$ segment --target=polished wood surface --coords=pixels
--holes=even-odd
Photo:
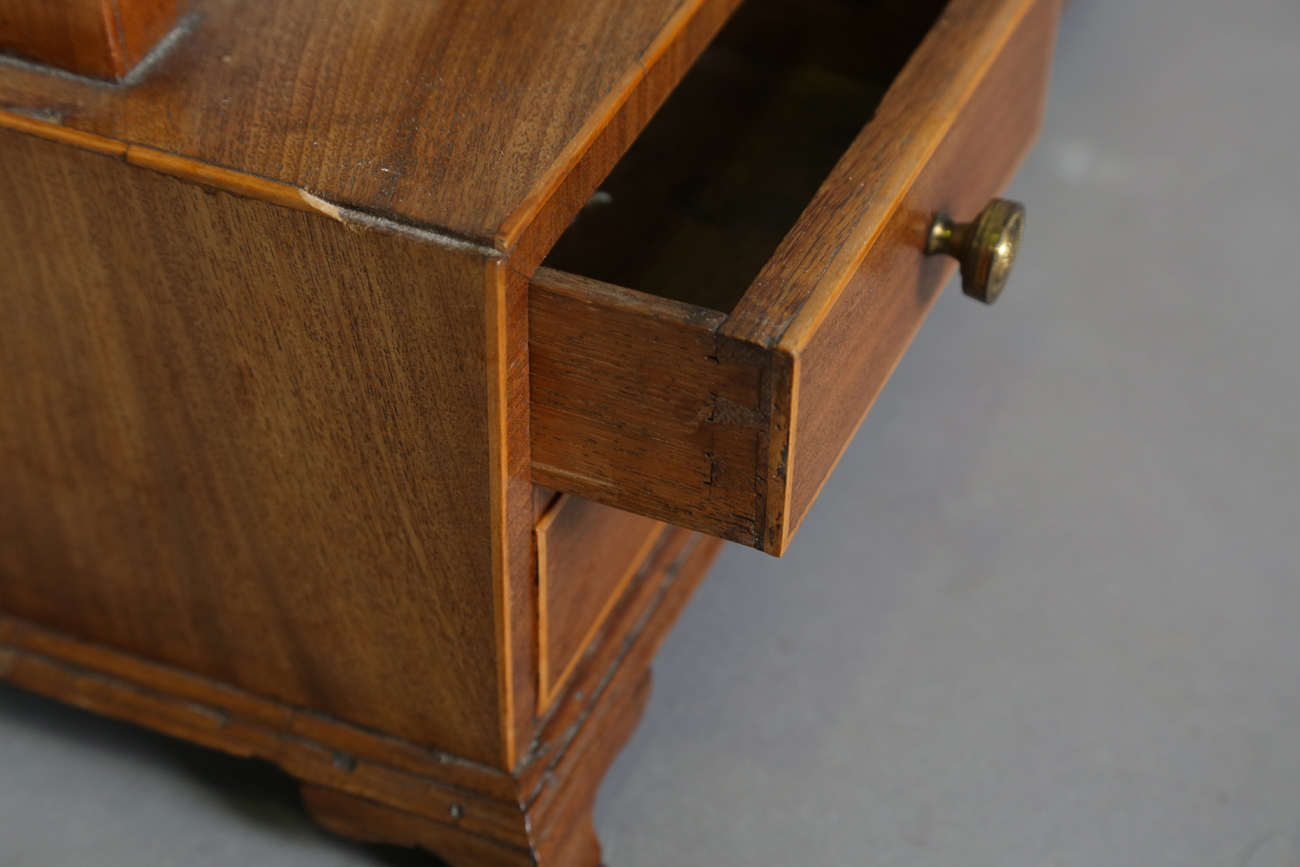
[[[927,33],[947,0],[747,0],[719,33],[601,186],[599,193],[552,248],[545,262],[547,267],[723,312],[732,311],[842,155],[869,120],[902,66]]]
[[[113,80],[125,78],[167,34],[185,12],[185,0],[0,0],[0,50],[24,59],[50,65],[71,73]]]
[[[680,526],[780,554],[931,302],[946,266],[921,259],[919,230],[936,207],[964,217],[1004,183],[1037,128],[1057,0],[952,0],[913,53],[940,1],[755,0],[723,47],[752,52],[729,82],[752,89],[750,142],[719,162],[724,179],[632,216],[672,230],[656,263],[584,277],[538,266],[736,7],[740,0],[554,0],[435,4],[414,0],[190,0],[188,28],[125,87],[0,62],[0,245],[8,268],[0,290],[0,679],[230,752],[273,760],[304,782],[304,799],[323,824],[354,837],[426,846],[456,864],[598,864],[589,811],[602,773],[641,713],[653,652],[722,544]],[[651,189],[694,174],[635,157],[617,176]],[[788,82],[762,70],[762,55],[806,57],[830,58]],[[812,39],[765,17],[779,7],[819,20]],[[707,149],[724,140],[696,133],[687,114],[675,133]],[[724,219],[698,234],[700,208],[721,202]],[[619,232],[605,232],[590,249],[617,259]],[[745,211],[772,221],[741,239]],[[662,278],[632,287],[613,285],[632,272]]]
[[[540,521],[535,532],[537,545],[539,702],[543,710],[548,707],[594,637],[633,576],[665,528],[662,523],[565,494]]]
[[[66,701],[88,710],[148,726],[163,733],[242,756],[254,756],[275,762],[301,780],[392,801],[442,819],[454,803],[461,803],[468,828],[479,831],[515,829],[512,810],[495,802],[512,798],[517,787],[508,774],[398,738],[324,716],[313,711],[251,693],[182,669],[150,661],[101,644],[84,641],[21,619],[0,615],[0,679],[28,690]]]
[[[742,0],[686,0],[680,3],[616,89],[599,105],[580,132],[567,145],[517,209],[502,224],[493,242],[498,249],[509,252],[512,269],[521,277],[521,286],[539,265],[599,185],[634,141]]]
[[[1059,0],[953,0],[892,85],[873,120],[858,135],[730,315],[543,269],[532,282],[533,474],[538,483],[780,554],[922,319],[945,272],[943,263],[921,264],[928,223],[937,208],[965,209],[998,194],[1038,132]],[[877,263],[887,260],[898,270],[882,272]],[[926,278],[918,287],[915,276],[923,266]],[[859,232],[862,219],[876,228]]]
[[[426,815],[402,810],[392,805],[318,786],[303,786],[304,806],[321,825],[337,833],[361,841],[419,847],[435,853],[453,867],[601,867],[601,850],[591,818],[591,810],[601,778],[639,722],[650,692],[650,674],[647,669],[635,683],[615,685],[592,718],[585,721],[586,735],[566,756],[563,771],[569,786],[555,808],[547,812],[535,811],[539,823],[523,848],[500,843],[494,836],[464,833]]]
[[[977,89],[986,87],[987,74],[1015,34],[1023,34],[1022,22],[1032,9],[1047,6],[1059,13],[1060,0],[952,0],[887,92],[874,117],[842,157],[739,304],[722,332],[729,338],[771,347],[784,340],[786,349],[798,348],[791,341],[814,329],[891,219],[919,173],[931,160]],[[1035,59],[1022,54],[1017,72],[1040,84],[1046,73],[1043,65],[1029,65]],[[981,134],[1002,142],[1002,132],[991,123],[981,125]],[[1035,30],[1033,37],[1054,41],[1054,34]],[[961,179],[967,185],[978,185],[978,175]],[[1017,141],[1017,156],[1025,146]]]
[[[724,538],[756,545],[758,538],[753,506],[764,480],[752,473],[764,436],[761,419],[754,410],[760,400],[761,374],[751,365],[718,362],[715,331],[726,318],[723,314],[541,268],[534,277],[530,292],[533,470],[535,479],[626,510],[664,519]]]
[[[934,213],[947,212],[965,219],[973,219],[990,199],[1005,188],[1034,141],[1042,121],[1060,5],[1050,0],[1033,4],[1009,36],[977,88],[834,303],[806,331],[799,319],[781,343],[799,357],[797,395],[800,409],[794,439],[799,470],[790,476],[790,533],[796,530],[903,353],[957,264],[946,257],[926,257],[922,252]]]
[[[179,49],[159,59],[144,80],[129,88],[108,88],[22,69],[6,69],[0,77],[0,105],[57,116],[64,126],[300,187],[328,201],[506,250],[513,249],[543,210],[552,226],[540,243],[548,248],[738,0],[566,0],[441,3],[406,0],[190,0],[189,9],[201,19]]]
[[[599,863],[599,850],[590,821],[591,804],[604,771],[635,724],[646,696],[650,659],[719,550],[720,542],[670,528],[609,615],[610,636],[585,657],[561,706],[552,708],[522,764],[511,774],[286,703],[264,698],[187,671],[73,637],[0,613],[0,680],[89,710],[241,756],[253,756],[275,763],[303,782],[305,803],[323,824],[351,837],[404,845],[421,845],[454,865],[537,864],[541,867]]]
[[[0,233],[6,272],[0,303],[0,453],[6,456],[0,511],[0,610],[197,672],[266,696],[309,707],[488,763],[504,765],[492,537],[485,281],[489,260],[391,233],[356,231],[336,220],[183,183],[111,157],[0,129]]]

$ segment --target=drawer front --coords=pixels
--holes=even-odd
[[[541,268],[530,283],[533,469],[535,482],[780,555],[954,268],[947,260],[923,255],[930,222],[941,210],[967,220],[1005,187],[1040,129],[1060,0],[952,0],[889,89],[874,118],[855,139],[753,283],[729,314]]]
[[[809,310],[782,335],[781,348],[796,360],[792,444],[798,471],[790,475],[787,536],[792,536],[956,266],[950,257],[927,257],[922,253],[934,214],[942,212],[969,220],[1006,188],[1041,128],[1059,11],[1055,0],[1031,3],[949,128],[840,292],[826,309]]]
[[[539,705],[544,712],[598,632],[611,609],[666,527],[664,523],[568,495],[560,497],[540,519],[536,528],[539,604]]]

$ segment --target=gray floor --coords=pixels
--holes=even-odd
[[[1295,0],[1076,0],[1064,24],[1046,133],[1011,192],[1029,205],[1030,229],[1011,289],[996,309],[984,310],[951,291],[939,303],[783,561],[729,548],[662,650],[649,712],[603,786],[595,815],[609,865],[931,865],[1009,867],[1279,867],[1300,865],[1300,101],[1300,3]],[[227,760],[11,691],[0,691],[0,865],[429,865],[403,852],[342,845],[311,829],[295,807],[291,787],[266,768]]]

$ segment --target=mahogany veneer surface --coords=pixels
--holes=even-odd
[[[185,12],[185,0],[0,0],[0,51],[11,52],[21,58],[50,65],[66,72],[113,80],[126,77],[163,38]]]
[[[223,748],[276,761],[307,782],[307,802],[324,824],[357,837],[423,845],[458,863],[598,864],[589,811],[598,779],[645,701],[649,658],[720,544],[659,520],[781,553],[951,267],[918,252],[934,208],[968,212],[1003,185],[1037,128],[1058,0],[951,0],[931,26],[940,3],[754,0],[738,43],[756,51],[729,80],[786,106],[758,125],[757,145],[720,162],[727,183],[686,192],[686,211],[649,196],[631,221],[665,222],[666,270],[605,234],[601,278],[639,282],[663,296],[537,266],[738,4],[738,0],[490,0],[193,0],[194,23],[137,83],[115,86],[0,62],[0,244],[5,256],[0,308],[0,675],[35,690]],[[788,86],[760,69],[786,29],[768,13],[816,18],[827,62]],[[699,208],[721,202],[732,216],[758,200],[770,218],[744,239],[725,219],[697,237]],[[773,190],[733,196],[746,172],[777,159]],[[877,36],[861,81],[841,80],[863,64],[850,35]],[[791,113],[810,93],[845,116]],[[802,168],[778,165],[785,153],[814,157]],[[715,294],[680,282],[697,273]]]
[[[796,171],[773,171],[778,154],[793,151],[814,165],[827,159],[815,143],[835,135],[833,123],[804,140],[784,128],[809,110],[800,104],[810,92],[856,94],[848,113],[861,115],[871,107],[872,64],[842,64],[832,35],[849,3],[754,0],[727,29],[647,132],[649,145],[635,147],[611,178],[612,202],[587,209],[547,262],[578,273],[541,269],[534,275],[531,299],[533,469],[537,482],[781,555],[954,266],[950,259],[923,255],[929,224],[941,209],[968,220],[1004,188],[1040,129],[1060,0],[951,0],[927,33],[914,27],[931,10],[895,1],[863,6],[895,12],[908,24],[893,31],[924,38],[819,187]],[[778,52],[763,96],[750,95],[764,43],[749,32],[780,33],[779,25],[749,25],[745,16],[754,9],[791,20],[822,15],[803,37],[807,52]],[[749,127],[737,133],[712,128],[709,105],[724,98],[754,101],[747,111],[727,108]],[[710,132],[701,143],[691,134],[693,122]],[[630,288],[587,278],[628,279]]]
[[[665,528],[661,522],[566,495],[541,519],[536,530],[537,550],[539,669],[539,700],[543,708],[548,707],[605,620],[607,615]]]
[[[139,83],[131,88],[105,88],[22,69],[6,69],[0,77],[0,106],[57,113],[66,127],[135,143],[307,189],[330,201],[440,229],[487,245],[512,246],[520,231],[652,68],[675,67],[650,82],[663,95],[738,0],[580,0],[436,2],[425,0],[189,0],[201,23]],[[641,112],[653,111],[658,99],[652,95]],[[505,225],[516,212],[524,219]]]
[[[171,397],[157,409],[118,406],[112,389],[85,404],[45,390],[42,377],[89,392],[85,357],[74,352],[43,366],[22,362],[14,389],[28,414],[45,416],[58,431],[94,431],[101,416],[137,417],[159,428],[166,450],[99,454],[96,470],[77,483],[156,476],[188,507],[212,514],[207,524],[184,521],[147,503],[73,532],[81,491],[36,482],[52,459],[19,431],[13,456],[35,475],[8,502],[25,523],[10,530],[22,566],[47,545],[61,545],[92,586],[64,593],[103,595],[129,562],[140,572],[125,584],[179,575],[167,591],[192,611],[135,628],[126,615],[87,629],[108,641],[206,671],[228,670],[252,687],[405,733],[413,739],[510,769],[519,762],[540,723],[528,420],[527,274],[735,5],[724,0],[624,3],[589,0],[475,3],[195,0],[196,25],[137,84],[116,87],[0,64],[0,125],[63,142],[72,164],[85,165],[76,147],[107,154],[95,170],[126,184],[171,184],[204,202],[202,184],[344,222],[354,232],[400,235],[444,268],[350,259],[253,219],[233,221],[215,241],[193,224],[193,208],[141,210],[131,196],[86,197],[77,177],[53,172],[38,180],[10,161],[18,201],[29,184],[44,188],[43,207],[5,216],[23,221],[3,240],[28,259],[6,286],[22,316],[8,321],[95,340],[76,303],[118,301],[118,316],[183,313],[167,336],[225,375],[237,352],[206,343],[228,323],[212,312],[243,303],[228,318],[261,317],[269,338],[316,345],[316,328],[349,330],[348,352],[375,354],[374,368],[344,369],[326,352],[307,363],[304,377],[319,377],[319,393],[288,387],[283,397],[347,431],[333,438],[274,413],[247,456],[286,480],[286,512],[258,521],[268,480],[244,467],[219,478],[229,495],[192,506],[185,499],[204,495],[186,473],[241,443],[238,397],[209,387],[202,375],[170,375],[171,347],[160,339],[117,347],[135,366],[119,366],[118,391]],[[401,606],[402,592],[438,594],[405,613],[442,636],[426,644],[396,626],[373,643],[426,661],[398,664],[458,707],[444,716],[416,688],[353,712],[330,699],[332,661],[270,664],[258,672],[219,662],[219,644],[239,645],[243,599],[208,590],[170,550],[178,545],[198,570],[298,593],[303,564],[319,559],[321,588],[350,563],[364,563],[403,590],[393,597],[357,586],[372,604]],[[210,242],[256,259],[270,237],[284,240],[307,273],[248,274],[249,261],[195,273]],[[376,304],[350,312],[296,317],[295,303],[315,303],[315,279],[373,286]],[[416,331],[440,307],[467,312],[423,331],[428,342],[412,352],[374,338],[395,317]],[[273,595],[281,637],[257,636],[251,644],[317,634],[307,609]],[[392,382],[421,360],[416,398],[402,407],[383,406]],[[333,551],[370,529],[392,548]],[[423,606],[466,607],[465,618],[425,621],[419,611]],[[174,256],[131,259],[171,231]],[[114,284],[109,248],[142,276]],[[211,423],[190,423],[188,441],[165,418],[191,416],[202,407]],[[386,477],[369,463],[376,448],[393,448],[394,470]],[[79,269],[54,261],[90,243],[93,251]],[[144,181],[109,156],[162,174]],[[49,291],[69,296],[76,304],[40,306]],[[34,531],[47,512],[65,535]],[[193,290],[173,306],[156,288]],[[259,385],[269,375],[258,358],[246,376]],[[329,471],[346,478],[350,468],[360,476],[328,490]],[[427,485],[421,476],[441,460],[446,470]],[[445,587],[428,578],[446,558]],[[249,393],[254,414],[272,396]],[[133,533],[106,532],[121,522],[134,522]],[[403,269],[389,286],[383,275],[389,266]],[[187,632],[195,618],[210,635]],[[230,339],[254,339],[232,325]],[[326,595],[315,603],[351,607]],[[439,535],[467,546],[434,544]]]
[[[174,180],[115,159],[0,129],[0,238],[24,240],[29,252],[6,256],[0,303],[0,448],[5,470],[0,505],[0,609],[281,699],[488,761],[499,751],[488,470],[483,294],[428,292],[431,281],[481,283],[486,264],[398,236],[351,230],[340,222]]]

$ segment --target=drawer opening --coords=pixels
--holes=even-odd
[[[855,137],[871,119],[882,97],[943,8],[947,0],[747,0],[692,68],[550,252],[546,267],[729,314],[735,307]]]
[[[935,213],[967,221],[1005,188],[1041,126],[1060,0],[747,0],[611,173],[595,201],[579,215],[529,282],[530,434],[534,483],[781,555],[953,270],[952,258],[925,255],[925,241]]]

